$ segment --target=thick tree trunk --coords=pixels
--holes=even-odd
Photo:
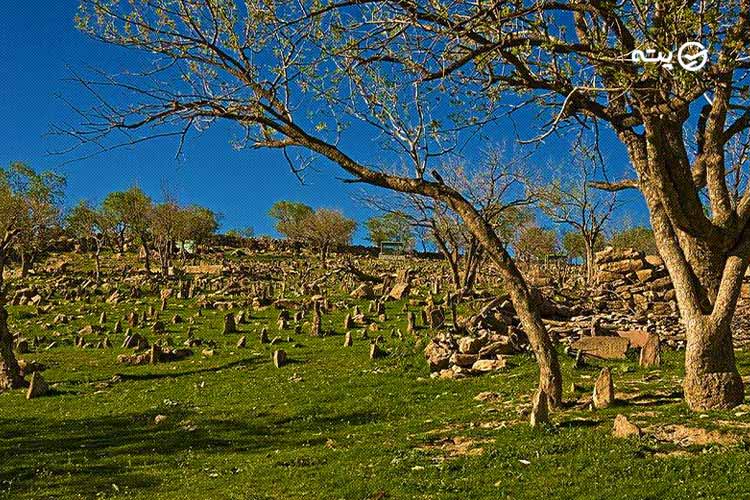
[[[684,391],[686,401],[691,409],[698,411],[720,408],[729,408],[742,404],[744,397],[744,389],[742,380],[736,368],[730,325],[730,321],[715,322],[710,319],[697,318],[687,321],[687,344],[685,358],[685,368]]]
[[[7,390],[23,387],[26,384],[20,374],[20,369],[13,351],[13,337],[9,330],[7,323],[8,315],[5,306],[5,295],[3,274],[5,267],[5,256],[0,254],[0,392]]]
[[[661,190],[648,182],[641,182],[641,188],[649,208],[651,221],[658,249],[673,282],[680,312],[686,327],[686,342],[684,391],[686,401],[692,410],[701,411],[717,408],[728,408],[741,404],[744,398],[744,386],[736,367],[732,340],[731,323],[747,263],[747,257],[734,254],[745,252],[739,248],[728,252],[721,249],[722,242],[709,235],[691,235],[668,215],[680,208],[674,206],[666,208],[667,201],[659,194]],[[693,233],[700,233],[695,228],[687,228]]]
[[[19,388],[24,386],[25,382],[20,374],[20,369],[13,351],[13,337],[9,330],[7,323],[8,314],[4,304],[4,299],[0,299],[0,330],[0,392],[7,390]]]

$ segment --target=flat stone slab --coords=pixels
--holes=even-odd
[[[626,353],[630,345],[630,341],[626,338],[619,336],[598,336],[594,337],[584,337],[577,341],[571,344],[572,348],[580,350],[586,355],[604,359],[609,359],[613,360],[626,358]]]

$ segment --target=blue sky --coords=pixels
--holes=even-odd
[[[361,222],[372,213],[359,205],[350,196],[363,188],[345,184],[334,178],[342,173],[332,165],[320,164],[320,172],[309,172],[302,186],[289,169],[279,152],[264,150],[234,150],[229,142],[234,132],[228,125],[218,125],[201,134],[194,134],[180,159],[175,159],[176,145],[173,140],[151,142],[64,165],[62,158],[48,154],[60,145],[49,133],[52,124],[76,123],[77,117],[57,95],[75,100],[84,96],[82,90],[69,80],[71,69],[81,71],[90,66],[107,69],[123,69],[130,59],[137,60],[139,54],[93,41],[76,30],[72,22],[78,5],[75,0],[28,2],[0,1],[0,45],[3,49],[4,60],[0,67],[0,112],[3,117],[0,127],[0,164],[5,165],[12,161],[23,161],[37,169],[56,169],[68,178],[67,201],[69,205],[82,198],[98,203],[109,191],[125,189],[136,183],[155,199],[160,199],[164,181],[181,202],[201,204],[224,214],[223,229],[253,226],[257,234],[274,234],[272,221],[265,215],[275,200],[284,199],[300,201],[315,207],[337,208]],[[616,178],[627,164],[621,147],[610,139],[605,145]],[[365,138],[359,138],[347,145],[354,157],[368,158],[376,145]],[[642,203],[634,201],[623,207],[619,214],[638,224],[646,221]],[[540,164],[561,158],[553,140],[535,158]],[[500,141],[512,141],[508,124],[502,124],[488,133]],[[361,226],[354,240],[363,242],[365,233]]]

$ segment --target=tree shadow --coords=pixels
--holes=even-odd
[[[128,489],[142,494],[144,489],[156,490],[174,480],[174,475],[159,473],[160,468],[168,467],[174,472],[174,464],[182,453],[193,455],[242,453],[269,458],[274,450],[300,450],[325,445],[326,439],[318,434],[321,427],[332,433],[344,426],[371,424],[381,419],[378,413],[356,411],[332,415],[300,414],[291,417],[260,414],[246,421],[230,418],[203,418],[193,410],[176,407],[159,411],[167,416],[165,423],[155,424],[153,414],[130,413],[86,419],[51,419],[47,421],[28,417],[0,418],[0,498],[7,492],[10,496],[34,494],[34,498],[65,498],[72,497],[93,498],[102,492],[112,493],[114,484],[119,490]]]

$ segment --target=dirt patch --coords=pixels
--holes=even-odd
[[[443,456],[440,458],[447,459],[468,456],[478,456],[484,454],[484,448],[479,445],[494,442],[494,439],[476,439],[460,436],[450,438],[446,438],[419,446],[418,449],[430,452],[440,452]]]
[[[718,445],[727,446],[739,442],[739,437],[733,434],[715,430],[709,430],[701,428],[688,427],[683,425],[675,424],[663,426],[646,428],[645,431],[660,441],[671,442],[683,447],[695,445],[701,446],[712,445]]]

